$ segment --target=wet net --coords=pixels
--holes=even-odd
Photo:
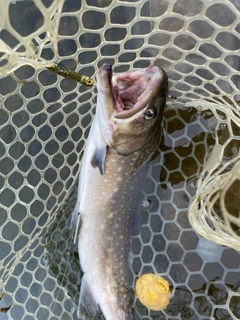
[[[240,0],[219,1],[203,0],[153,0],[149,1],[127,0],[58,0],[12,1],[0,0],[0,187],[0,319],[26,320],[47,319],[75,319],[81,276],[77,250],[71,243],[71,213],[75,203],[75,192],[82,154],[94,113],[96,90],[85,87],[75,81],[63,78],[46,69],[54,63],[94,78],[94,74],[104,62],[112,63],[115,73],[146,67],[153,64],[166,69],[169,79],[169,97],[163,123],[164,134],[159,148],[160,153],[152,165],[144,184],[143,223],[141,234],[133,238],[130,257],[133,287],[139,275],[149,272],[161,275],[169,281],[174,296],[164,311],[148,311],[135,297],[134,304],[134,319],[240,319],[240,259],[239,250],[240,222],[239,218],[240,166],[239,154],[240,126],[239,112],[240,66]]]

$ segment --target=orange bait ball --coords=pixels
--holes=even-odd
[[[152,274],[144,274],[137,280],[135,288],[136,295],[137,297],[143,305],[151,310],[158,311],[165,309],[169,303],[171,297],[171,293],[168,282],[166,280],[159,276]]]

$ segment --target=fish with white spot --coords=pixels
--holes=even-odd
[[[73,218],[76,223],[75,240],[78,244],[79,255],[81,267],[84,273],[81,284],[79,304],[77,313],[78,317],[83,319],[87,316],[93,319],[100,310],[107,320],[133,320],[130,297],[128,258],[131,236],[141,231],[141,190],[143,178],[146,174],[149,163],[159,143],[161,132],[161,124],[167,93],[167,76],[163,70],[155,66],[132,72],[112,76],[112,66],[105,63],[99,70],[97,77],[97,86],[98,92],[96,112],[89,135],[84,153],[79,181],[78,196]]]

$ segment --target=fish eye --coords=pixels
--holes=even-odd
[[[144,114],[145,119],[149,120],[154,118],[155,116],[156,118],[157,112],[155,108],[151,108],[151,109],[146,110]]]

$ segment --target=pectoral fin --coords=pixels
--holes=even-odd
[[[78,237],[80,229],[81,223],[81,216],[79,211],[77,214],[77,220],[75,229],[74,240],[74,244],[76,244]]]
[[[80,290],[80,294],[77,312],[77,317],[80,319],[85,319],[85,315],[86,316],[93,318],[96,316],[99,311],[99,308],[97,303],[93,296],[89,285],[85,276],[86,275],[83,275]]]
[[[76,213],[78,213],[77,208],[77,204],[76,204],[71,215],[71,225],[70,223],[71,227],[71,228],[75,228],[76,227],[76,223],[78,214]]]
[[[71,222],[71,227],[74,228],[75,228],[74,237],[74,245],[77,241],[77,240],[80,228],[81,223],[81,219],[80,214],[78,211],[78,208],[77,204],[76,204],[72,213]]]
[[[104,173],[104,168],[105,160],[107,151],[107,147],[108,146],[104,145],[100,147],[98,147],[96,148],[91,160],[91,164],[94,168],[97,167],[98,167],[101,174],[102,176]]]

